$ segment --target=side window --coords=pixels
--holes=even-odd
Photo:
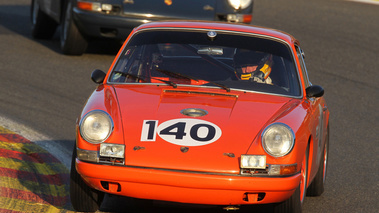
[[[301,67],[303,78],[304,83],[306,88],[310,86],[311,84],[309,80],[309,79],[305,63],[304,58],[304,52],[299,48],[301,47],[296,46],[297,57],[298,57]]]

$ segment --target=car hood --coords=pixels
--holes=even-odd
[[[116,95],[118,99],[124,132],[125,150],[125,164],[129,166],[147,167],[174,170],[182,170],[204,172],[214,172],[239,173],[239,158],[241,154],[245,154],[256,137],[264,126],[276,116],[282,107],[292,99],[288,98],[264,94],[237,92],[225,92],[221,90],[205,91],[198,88],[180,88],[161,87],[157,90],[157,86],[115,86]],[[185,109],[201,110],[207,114],[199,117],[186,116],[182,113]]]

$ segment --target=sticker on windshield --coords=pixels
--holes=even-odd
[[[168,142],[176,145],[185,146],[199,146],[206,145],[212,143],[216,141],[221,137],[222,133],[221,129],[216,125],[210,122],[198,119],[172,119],[164,122],[158,125],[158,120],[144,120],[142,130],[141,137],[141,141],[148,141],[152,142],[156,141],[156,135]]]

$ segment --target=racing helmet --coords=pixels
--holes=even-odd
[[[242,80],[249,80],[253,75],[257,76],[259,74],[261,79],[263,80],[267,78],[271,71],[272,58],[271,54],[266,53],[252,50],[244,50],[238,49],[240,50],[237,50],[234,56],[234,60],[235,72],[237,76],[238,77]],[[243,70],[244,67],[250,67],[248,66],[254,67],[252,66],[257,66],[257,68],[252,72],[248,73],[244,73]]]

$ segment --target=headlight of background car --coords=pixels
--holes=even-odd
[[[262,138],[262,143],[264,148],[267,153],[275,157],[281,157],[287,155],[292,149],[294,145],[295,136],[291,128],[285,124],[281,123],[275,123],[270,125],[263,131]]]
[[[113,129],[113,123],[111,118],[110,115],[103,111],[97,110],[87,113],[82,119],[80,123],[80,133],[84,140],[95,144],[103,142],[108,138],[111,133]]]
[[[245,9],[246,8],[251,4],[252,0],[228,0],[229,4],[235,9],[237,10],[241,9]]]

